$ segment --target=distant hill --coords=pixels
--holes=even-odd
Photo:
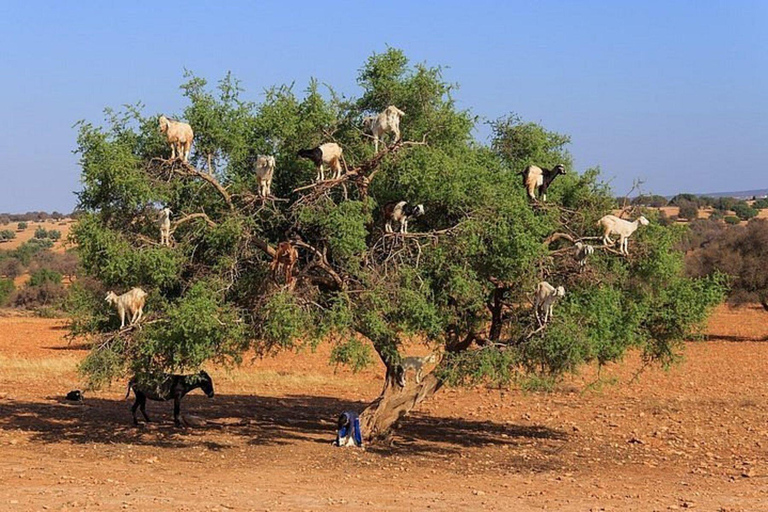
[[[768,189],[757,189],[753,190],[730,192],[721,192],[698,194],[696,195],[711,197],[731,197],[739,199],[750,199],[753,197],[761,198],[768,197]]]

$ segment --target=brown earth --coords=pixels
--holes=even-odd
[[[55,242],[52,251],[57,252],[63,252],[67,246],[67,239],[70,229],[75,221],[72,219],[64,219],[60,221],[49,220],[41,222],[33,221],[27,221],[28,227],[22,231],[16,230],[18,222],[12,222],[0,229],[12,229],[16,234],[16,238],[6,242],[0,243],[0,250],[13,250],[19,247],[23,243],[28,241],[33,238],[35,230],[42,227],[48,231],[53,230],[57,230],[61,232],[61,238]]]
[[[329,348],[255,361],[233,371],[212,368],[217,396],[208,400],[197,391],[184,400],[184,411],[203,419],[206,425],[175,430],[171,420],[171,403],[149,403],[148,410],[157,422],[134,429],[122,385],[87,395],[84,405],[65,405],[60,396],[80,383],[73,368],[85,353],[82,346],[67,346],[63,321],[12,316],[0,317],[0,506],[0,510],[318,510],[342,507],[370,510],[564,510],[673,510],[689,508],[705,511],[768,510],[768,378],[768,314],[758,307],[735,309],[722,306],[710,322],[708,341],[687,343],[684,362],[667,372],[649,367],[633,380],[642,363],[636,355],[601,372],[587,371],[547,394],[492,390],[443,390],[404,422],[391,444],[374,445],[364,450],[331,448],[334,416],[346,409],[360,409],[378,394],[382,382],[379,368],[355,375],[326,365]]]

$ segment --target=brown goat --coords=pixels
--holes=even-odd
[[[293,281],[292,271],[298,259],[298,251],[294,248],[290,242],[284,241],[286,242],[280,242],[278,245],[271,264],[273,279],[277,280],[277,276],[282,266],[282,271],[284,272],[286,284],[291,284]]]

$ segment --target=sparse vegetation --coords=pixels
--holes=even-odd
[[[734,305],[749,302],[759,302],[768,311],[768,235],[768,220],[752,219],[746,226],[718,227],[708,224],[698,224],[691,227],[695,237],[692,241],[693,249],[686,259],[686,267],[689,274],[696,277],[714,275],[719,272],[725,274],[729,277],[730,290],[729,299]]]

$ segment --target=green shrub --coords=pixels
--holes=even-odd
[[[32,273],[29,283],[30,286],[38,286],[42,285],[46,283],[61,284],[62,280],[62,274],[46,268],[42,268]]]
[[[6,305],[9,297],[15,290],[14,283],[12,279],[8,279],[0,278],[0,306]]]
[[[748,220],[758,215],[759,211],[752,207],[746,202],[742,201],[734,205],[733,208],[734,213],[742,220]]]
[[[19,222],[17,225],[18,232],[19,231],[23,231],[27,229],[28,225],[28,223],[26,222]]]
[[[728,224],[732,225],[736,225],[740,224],[741,220],[739,217],[730,215],[729,216],[725,216],[724,221]]]
[[[10,230],[0,230],[0,242],[3,242],[11,240],[15,238],[16,238],[16,234],[14,231]]]

